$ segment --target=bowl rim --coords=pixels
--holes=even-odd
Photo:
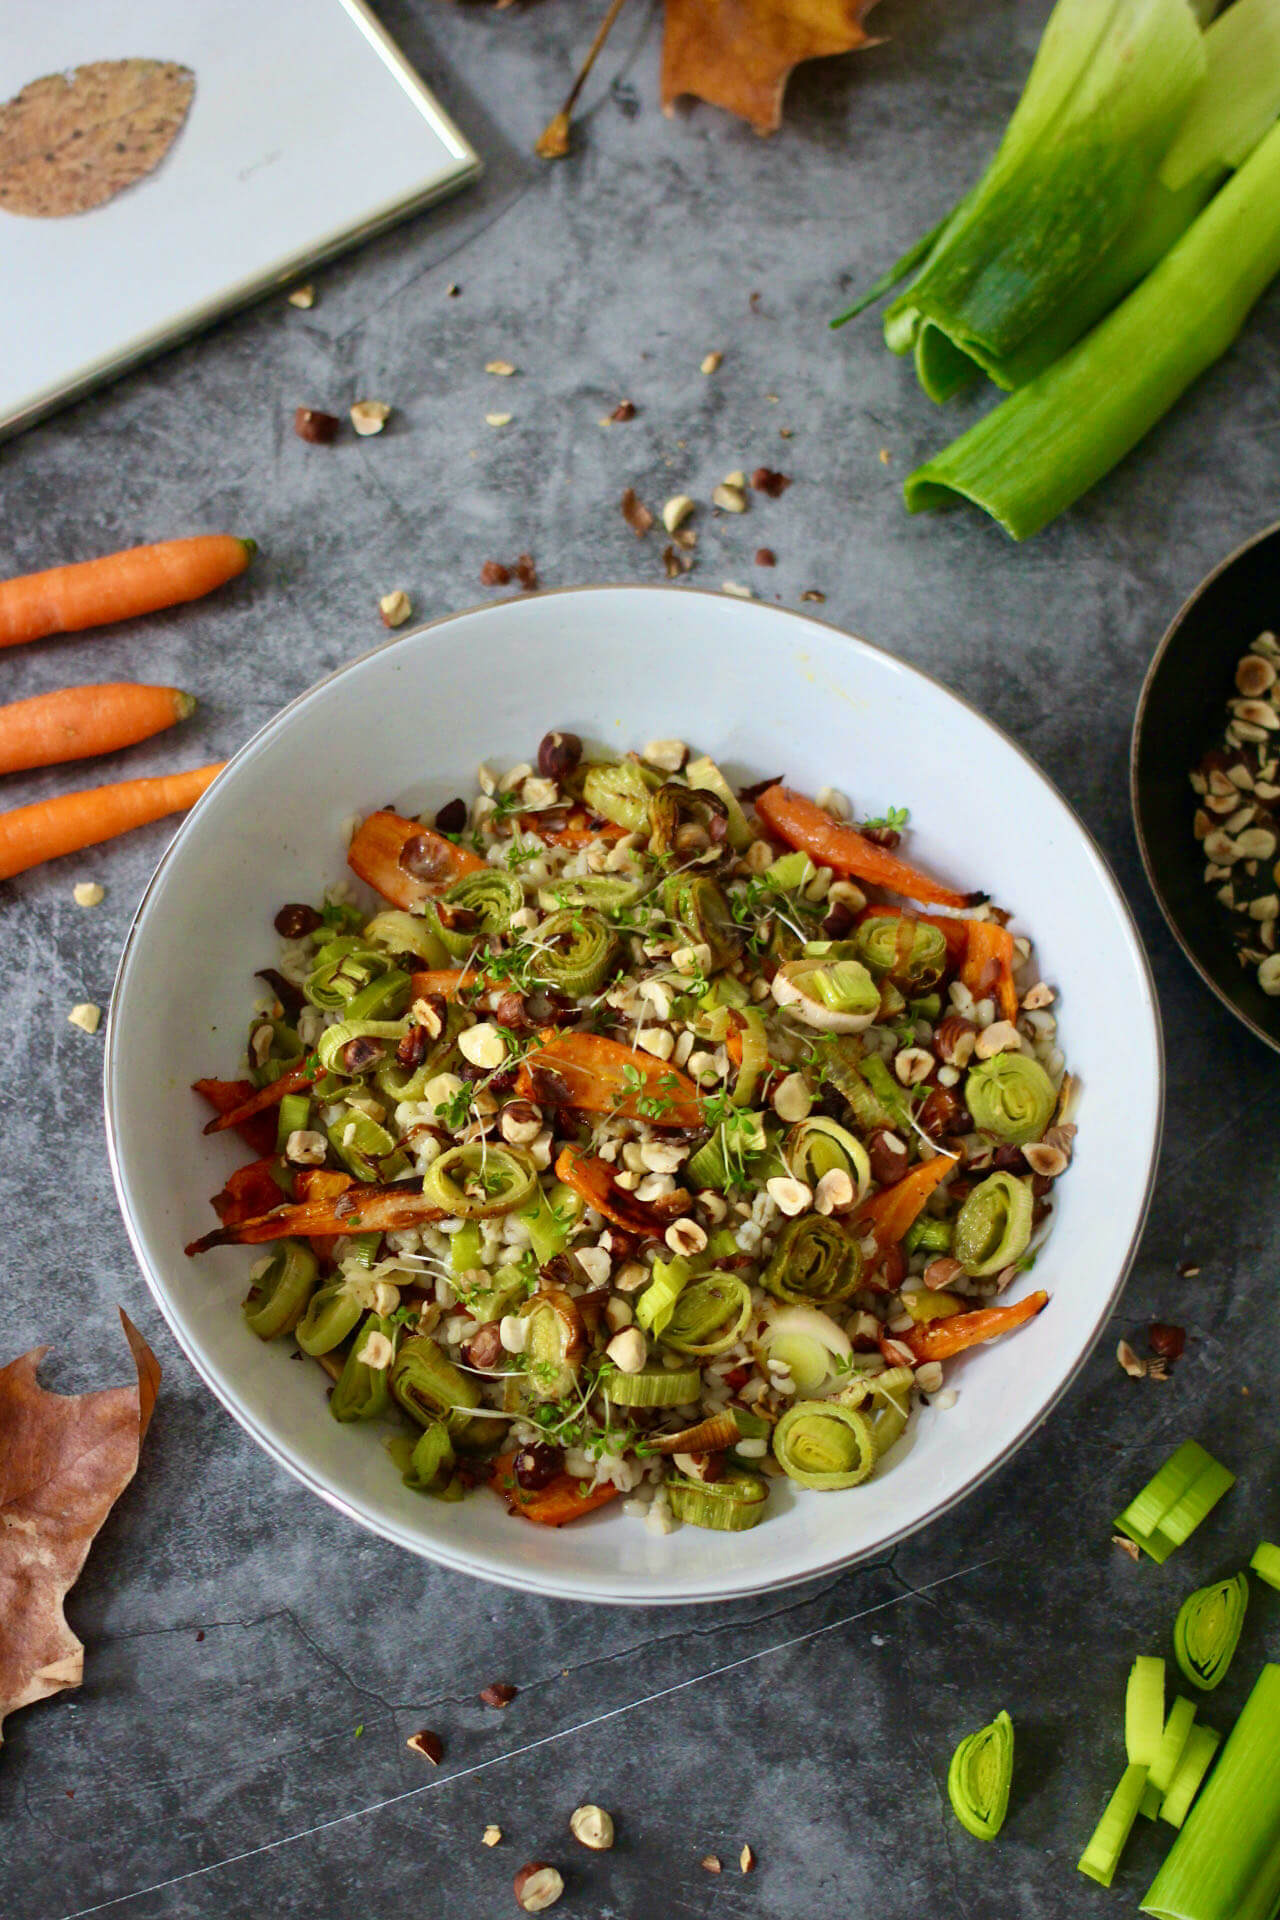
[[[1143,676],[1130,737],[1130,810],[1136,840],[1147,882],[1174,941],[1202,981],[1227,1010],[1270,1049],[1280,1054],[1280,1035],[1269,1032],[1227,992],[1209,972],[1185,934],[1160,882],[1158,867],[1144,830],[1140,802],[1139,757],[1150,699],[1168,650],[1188,614],[1215,582],[1258,544],[1280,534],[1280,520],[1244,540],[1217,564],[1188,593],[1166,627]]]
[[[269,1457],[330,1506],[365,1529],[426,1560],[505,1588],[561,1599],[621,1606],[703,1605],[797,1587],[888,1554],[915,1533],[943,1517],[1006,1465],[1055,1409],[1079,1377],[1102,1336],[1128,1278],[1149,1216],[1163,1140],[1166,1086],[1166,1052],[1155,981],[1136,919],[1106,856],[1078,812],[1026,750],[967,698],[886,647],[799,609],[756,602],[768,611],[867,648],[955,701],[1013,752],[1063,807],[1113,895],[1143,982],[1154,1035],[1156,1075],[1154,1124],[1140,1206],[1116,1276],[1073,1365],[1051,1395],[999,1451],[957,1489],[885,1537],[850,1553],[837,1553],[800,1572],[716,1582],[714,1573],[700,1578],[697,1593],[605,1591],[536,1570],[477,1565],[472,1554],[424,1539],[364,1512],[258,1426],[178,1324],[132,1211],[121,1162],[114,1098],[119,989],[150,900],[162,876],[181,853],[206,802],[203,794],[180,824],[146,886],[132,918],[115,975],[105,1031],[103,1078],[106,1143],[114,1187],[130,1243],[148,1288],[175,1340],[204,1385]],[[601,593],[669,593],[671,588],[657,583],[602,582],[542,589],[510,601],[483,603],[445,614],[394,635],[327,674],[273,714],[228,760],[224,773],[284,728],[293,712],[319,692],[383,652],[463,619],[533,600]],[[742,606],[748,604],[712,588],[684,587],[681,593]]]

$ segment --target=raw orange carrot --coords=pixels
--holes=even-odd
[[[560,1526],[574,1520],[606,1503],[618,1493],[618,1488],[609,1482],[587,1493],[586,1484],[563,1472],[537,1490],[521,1489],[513,1470],[517,1456],[513,1451],[497,1456],[492,1463],[489,1474],[490,1484],[505,1502],[509,1511],[541,1525]]]
[[[224,762],[180,774],[135,780],[67,794],[0,814],[0,879],[9,878],[47,860],[103,842],[131,829],[191,807],[221,771]]]
[[[949,1155],[940,1154],[911,1169],[901,1180],[864,1200],[857,1209],[854,1217],[858,1223],[871,1225],[879,1246],[883,1249],[900,1241],[919,1215],[929,1196],[956,1163]]]
[[[517,1088],[523,1097],[536,1100],[537,1073],[547,1069],[561,1079],[567,1091],[562,1103],[588,1113],[604,1113],[648,1121],[651,1126],[684,1128],[704,1125],[701,1098],[693,1081],[663,1060],[600,1035],[577,1031],[562,1032],[552,1028],[540,1031],[537,1048],[518,1069]]]
[[[428,1202],[419,1185],[406,1183],[380,1186],[359,1184],[334,1196],[324,1195],[290,1205],[286,1204],[232,1226],[223,1227],[190,1243],[185,1250],[190,1256],[226,1244],[259,1244],[289,1237],[332,1236],[356,1232],[396,1232],[442,1219],[442,1209]]]
[[[199,598],[243,572],[256,549],[254,542],[227,535],[203,535],[129,549],[92,560],[0,582],[0,647],[114,622]]]
[[[347,858],[352,870],[395,906],[406,910],[442,893],[453,882],[467,873],[486,869],[487,862],[470,850],[456,845],[432,829],[388,810],[381,810],[367,817],[351,841]],[[400,864],[406,848],[416,841],[412,856],[415,872]]]
[[[854,827],[837,821],[810,798],[777,784],[756,797],[755,809],[762,822],[789,846],[806,852],[814,862],[913,900],[956,908],[975,905],[986,897],[980,893],[963,894],[926,875],[868,839]]]
[[[197,703],[192,696],[173,688],[127,683],[109,683],[67,688],[0,707],[0,774],[41,767],[111,752],[133,745],[190,716]]]
[[[1013,980],[1014,941],[1007,929],[996,922],[969,921],[965,958],[960,977],[977,1000],[996,992],[1003,1019],[1016,1024],[1019,1008],[1017,989]]]
[[[971,1346],[1013,1330],[1035,1317],[1048,1302],[1049,1295],[1041,1289],[1016,1302],[1005,1306],[983,1309],[917,1325],[900,1337],[918,1361],[940,1360],[951,1356]]]

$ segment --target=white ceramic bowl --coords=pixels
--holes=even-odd
[[[161,1310],[198,1373],[267,1452],[334,1505],[404,1547],[484,1578],[564,1597],[632,1603],[708,1600],[786,1585],[871,1554],[942,1513],[1010,1456],[1063,1393],[1107,1321],[1144,1222],[1163,1109],[1161,1041],[1151,982],[1134,924],[1101,856],[1072,812],[1021,751],[954,695],[887,654],[801,615],[691,590],[619,587],[552,593],[499,603],[402,635],[341,670],[280,713],[242,750],[180,828],[142,903],[123,955],[106,1042],[106,1111],[116,1187],[134,1247]],[[1074,1166],[1057,1191],[1057,1222],[1033,1278],[1052,1293],[1051,1306],[1010,1342],[978,1350],[954,1367],[955,1407],[923,1411],[881,1473],[856,1491],[820,1496],[775,1481],[768,1520],[753,1532],[721,1535],[687,1527],[663,1538],[611,1508],[557,1532],[511,1518],[487,1491],[447,1506],[404,1489],[375,1431],[330,1420],[319,1373],[247,1334],[239,1309],[249,1258],[236,1248],[188,1261],[182,1246],[213,1223],[208,1199],[245,1152],[236,1140],[201,1135],[206,1110],[188,1088],[198,1076],[234,1074],[260,966],[273,962],[272,916],[282,901],[313,898],[344,872],[342,820],[391,801],[415,811],[472,788],[477,763],[515,764],[555,725],[618,751],[661,735],[687,738],[745,780],[781,774],[803,789],[839,785],[870,815],[894,803],[912,808],[911,857],[963,887],[984,886],[1036,940],[1046,978],[1061,985],[1062,1042],[1084,1088]]]

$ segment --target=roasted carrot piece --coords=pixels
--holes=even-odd
[[[190,716],[197,704],[192,696],[173,688],[127,683],[111,683],[62,689],[0,707],[0,775],[113,752],[139,742]]]
[[[624,1230],[648,1238],[661,1238],[669,1221],[660,1218],[654,1210],[617,1186],[614,1169],[605,1160],[582,1154],[573,1146],[565,1146],[557,1157],[555,1168],[557,1178],[580,1195],[587,1204]]]
[[[523,1097],[536,1099],[537,1072],[544,1069],[555,1073],[568,1089],[564,1104],[586,1113],[606,1113],[648,1121],[652,1126],[686,1128],[704,1124],[701,1098],[695,1083],[669,1063],[601,1035],[550,1028],[539,1031],[539,1046],[518,1069],[517,1088]]]
[[[811,799],[789,788],[776,784],[757,797],[754,807],[762,823],[789,846],[805,852],[816,863],[916,901],[962,909],[979,903],[985,896],[980,893],[960,893],[916,869],[869,840],[854,827],[837,821]]]
[[[395,906],[406,910],[434,897],[465,874],[485,869],[486,862],[471,850],[456,845],[430,828],[385,809],[369,815],[352,839],[346,856],[352,870]],[[418,866],[432,868],[429,879],[408,871],[399,862],[408,842],[423,842]]]
[[[274,1176],[275,1171],[282,1170],[284,1164],[278,1155],[271,1154],[235,1170],[229,1177],[223,1190],[213,1197],[212,1204],[222,1225],[230,1227],[260,1216],[284,1202],[285,1191]]]
[[[965,958],[960,977],[977,1000],[996,992],[1003,1019],[1016,1024],[1019,1008],[1018,993],[1012,976],[1015,953],[1013,936],[997,922],[968,921]]]
[[[288,1094],[305,1090],[321,1077],[323,1070],[314,1056],[308,1056],[267,1085],[251,1092],[238,1107],[224,1108],[202,1129],[207,1135],[233,1127],[240,1128],[257,1115],[271,1111]],[[195,1083],[197,1090],[203,1090],[210,1082]]]
[[[442,1218],[442,1210],[426,1201],[420,1187],[406,1183],[383,1186],[355,1184],[335,1195],[325,1195],[286,1205],[203,1236],[186,1246],[189,1256],[226,1244],[258,1244],[288,1237],[332,1236],[356,1232],[396,1232]]]
[[[256,550],[255,542],[226,535],[203,535],[136,547],[94,559],[0,582],[0,646],[14,645],[51,635],[107,624],[199,598],[243,572]]]
[[[563,1472],[542,1488],[529,1492],[519,1486],[514,1473],[515,1451],[496,1456],[490,1467],[490,1484],[507,1505],[508,1510],[540,1525],[559,1527],[595,1510],[617,1495],[618,1489],[609,1483],[590,1492],[583,1491],[584,1484]]]
[[[536,813],[522,814],[517,818],[521,832],[536,836],[548,844],[560,846],[568,850],[579,850],[600,841],[615,842],[625,836],[626,829],[614,822],[602,821],[593,824],[592,817],[582,809],[575,809],[568,817],[563,827],[549,831],[539,823],[540,816]]]
[[[0,879],[9,878],[46,861],[103,842],[134,828],[191,807],[222,769],[221,763],[180,774],[134,780],[54,797],[0,814]]]
[[[900,1337],[918,1361],[940,1360],[953,1356],[969,1347],[1014,1330],[1036,1316],[1048,1302],[1049,1296],[1044,1290],[1037,1290],[1018,1301],[1004,1306],[983,1309],[917,1325]]]
[[[485,975],[475,970],[465,969],[428,969],[411,974],[411,990],[415,999],[437,994],[447,1000],[454,998],[460,993],[483,984]]]
[[[920,1162],[896,1183],[865,1199],[857,1209],[854,1217],[859,1224],[871,1225],[881,1250],[899,1242],[917,1218],[930,1195],[956,1163],[948,1154],[940,1154],[929,1160]]]
[[[207,1079],[195,1082],[192,1089],[206,1099],[219,1115],[230,1114],[254,1099],[257,1090],[250,1080],[226,1081]],[[259,1158],[270,1155],[275,1149],[277,1130],[276,1116],[270,1110],[263,1110],[251,1115],[247,1120],[231,1122],[240,1136]]]

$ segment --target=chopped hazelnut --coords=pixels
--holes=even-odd
[[[316,297],[314,286],[308,283],[291,290],[287,297],[289,305],[299,309],[308,310],[314,306]]]
[[[653,514],[639,499],[634,489],[629,487],[624,492],[621,499],[621,511],[626,522],[638,538],[645,536],[653,525]]]
[[[410,1736],[406,1743],[409,1748],[424,1757],[434,1766],[439,1764],[444,1754],[443,1742],[438,1734],[428,1729],[423,1729]]]
[[[614,1822],[610,1814],[599,1806],[588,1803],[575,1809],[570,1817],[569,1826],[573,1837],[590,1850],[598,1851],[612,1849],[615,1836]]]
[[[514,365],[504,360],[496,359],[485,364],[485,372],[491,375],[504,378],[513,376],[517,370]]]
[[[754,1852],[749,1844],[744,1844],[739,1855],[739,1863],[741,1872],[745,1875],[754,1869],[756,1862]]]
[[[636,1374],[642,1370],[648,1358],[648,1347],[643,1333],[635,1327],[628,1327],[614,1336],[609,1342],[606,1349],[607,1357],[625,1374]]]
[[[340,422],[337,416],[318,410],[299,406],[295,411],[294,426],[296,435],[310,444],[330,444],[338,433]]]
[[[712,350],[705,355],[700,364],[700,370],[705,375],[710,375],[716,372],[723,362],[723,352],[719,350]]]
[[[529,1862],[515,1875],[513,1884],[517,1904],[527,1912],[540,1912],[554,1905],[565,1891],[563,1877],[555,1867],[544,1862]]]
[[[702,1858],[700,1863],[704,1870],[714,1874],[719,1874],[722,1870],[721,1862],[718,1857],[712,1854],[708,1854]]]
[[[351,422],[357,434],[363,437],[375,435],[382,431],[391,412],[389,404],[374,400],[362,400],[354,403],[349,410]]]
[[[664,526],[668,533],[674,534],[695,510],[695,501],[685,493],[669,497],[662,509],[662,518]]]
[[[495,1824],[491,1823],[486,1826],[482,1835],[482,1845],[491,1848],[499,1844],[503,1838],[501,1828]]]
[[[92,908],[104,899],[104,888],[96,882],[78,882],[73,889],[73,897],[76,905],[82,908]]]
[[[611,421],[621,423],[629,422],[635,417],[636,411],[634,403],[628,399],[620,402],[615,408],[609,417]]]
[[[712,495],[712,504],[724,511],[736,514],[744,513],[747,509],[747,497],[744,489],[727,479],[714,489]]]
[[[511,581],[511,570],[500,562],[490,560],[483,564],[480,575],[481,584],[485,586],[503,586]]]
[[[1143,1378],[1147,1372],[1147,1363],[1139,1357],[1127,1341],[1121,1340],[1116,1348],[1116,1358],[1127,1375],[1132,1378]]]
[[[68,1014],[69,1023],[90,1035],[97,1034],[101,1020],[101,1008],[93,1003],[77,1003]]]
[[[382,620],[387,627],[394,629],[404,624],[412,615],[412,603],[407,593],[402,589],[397,589],[379,598],[379,607]]]
[[[490,1683],[480,1691],[479,1698],[481,1703],[487,1707],[498,1709],[505,1708],[516,1698],[518,1690],[512,1683]]]
[[[485,415],[486,424],[493,428],[502,428],[511,423],[513,417],[511,413],[493,412]]]

